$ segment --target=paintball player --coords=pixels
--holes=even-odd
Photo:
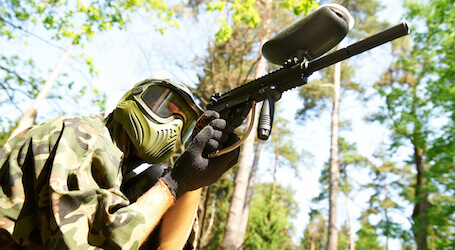
[[[50,249],[100,247],[106,249],[136,249],[148,242],[155,227],[166,218],[166,213],[173,209],[192,191],[213,183],[237,162],[239,149],[215,158],[209,158],[208,154],[230,145],[238,140],[231,125],[214,111],[203,111],[195,102],[191,93],[187,87],[174,81],[158,79],[147,79],[137,84],[123,96],[115,109],[108,116],[98,115],[85,117],[81,116],[66,116],[57,118],[29,128],[7,142],[0,150],[0,248],[14,249],[30,247]],[[156,183],[137,198],[129,198],[124,189],[125,176],[141,163],[145,162],[153,164],[165,162],[189,139],[197,120],[201,115],[212,120],[193,139],[191,143],[175,162],[172,168],[158,177]]]

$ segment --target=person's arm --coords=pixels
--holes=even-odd
[[[193,228],[198,207],[199,200],[202,188],[196,190],[187,192],[180,198],[176,202],[165,214],[162,220],[160,244],[160,249],[164,250],[183,249],[189,238]],[[188,243],[192,244],[195,242],[190,242]]]
[[[161,179],[157,183],[140,197],[138,198],[136,202],[138,209],[144,216],[145,220],[145,225],[146,229],[145,238],[140,242],[141,246],[156,226],[158,225],[161,219],[166,212],[175,202],[175,198],[165,183]]]
[[[181,249],[187,241],[194,218],[201,190],[201,189],[185,193],[180,199],[176,200],[166,185],[160,179],[155,185],[140,197],[138,199],[136,203],[138,207],[138,211],[142,213],[146,219],[146,228],[145,237],[139,244],[144,244],[150,234],[162,219],[163,223],[162,241],[160,245],[161,249]],[[160,199],[163,202],[155,202]]]

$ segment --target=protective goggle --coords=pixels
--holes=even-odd
[[[132,93],[135,99],[144,109],[148,109],[148,113],[157,121],[163,123],[170,122],[176,117],[183,121],[182,140],[185,143],[189,138],[199,116],[197,111],[175,90],[167,85],[150,85],[144,90],[136,91],[142,94],[139,95]]]

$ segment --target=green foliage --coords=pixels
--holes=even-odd
[[[411,157],[411,162],[417,168],[416,183],[413,195],[408,195],[409,200],[415,203],[414,218],[414,231],[418,243],[424,241],[421,237],[425,237],[429,247],[445,248],[450,246],[454,240],[454,217],[447,215],[454,212],[454,203],[451,198],[455,193],[454,185],[455,177],[453,173],[454,159],[453,147],[454,129],[453,122],[455,106],[454,107],[453,77],[455,73],[453,52],[454,20],[454,1],[439,0],[428,2],[410,1],[406,2],[407,16],[413,28],[411,33],[412,43],[405,39],[394,43],[394,53],[400,58],[383,76],[376,86],[385,100],[384,111],[376,118],[389,125],[393,133],[393,141],[392,148],[407,147],[413,148],[414,153]],[[423,164],[419,164],[415,155],[421,156]],[[426,206],[427,210],[422,214],[421,209]]]
[[[208,47],[208,55],[203,57],[195,58],[195,64],[203,70],[198,76],[200,82],[194,92],[201,100],[204,106],[210,98],[210,95],[216,92],[223,92],[232,89],[253,79],[252,78],[258,57],[257,39],[260,29],[256,28],[252,28],[248,23],[241,22],[230,25],[229,18],[218,21],[220,25],[224,25],[226,29],[222,29],[217,32],[222,32],[217,36],[223,36],[223,39],[215,39],[216,41],[210,43]],[[270,19],[275,24],[270,27],[272,32],[276,32],[284,26],[290,25],[294,19],[287,9],[280,8],[280,3],[274,2],[272,13],[264,13],[265,9],[255,6],[261,15],[270,15]],[[224,11],[231,6],[225,1],[207,3],[206,6],[210,11]]]
[[[224,230],[228,214],[232,195],[234,186],[234,177],[235,171],[229,171],[228,174],[223,175],[221,179],[211,186],[209,190],[209,200],[204,203],[211,204],[206,207],[206,217],[203,225],[200,225],[200,237],[207,237],[207,233],[209,236],[207,242],[200,242],[199,248],[208,249],[218,249],[224,237]],[[209,228],[210,224],[210,220],[213,215],[213,223],[211,228]],[[200,223],[202,223],[202,217],[200,214],[199,217]]]
[[[370,160],[366,157],[359,154],[355,144],[347,142],[343,137],[341,137],[338,144],[340,155],[340,174],[339,191],[343,192],[346,197],[350,197],[350,193],[353,191],[359,190],[358,184],[351,178],[349,173],[353,173],[357,172],[361,169],[370,166]],[[327,162],[321,172],[319,182],[321,185],[321,191],[317,197],[313,198],[314,203],[325,203],[329,198],[329,184],[330,180],[329,169],[329,163]],[[338,249],[349,249],[349,225],[344,225],[341,229],[337,245],[338,245]],[[310,212],[310,223],[304,233],[305,240],[301,242],[307,247],[312,238],[315,238],[314,232],[312,236],[308,231],[313,227],[316,227],[311,220],[312,215]],[[321,217],[318,220],[318,227],[327,226],[322,224],[319,221],[324,220],[319,211],[316,214]],[[315,244],[319,241],[321,241],[319,236],[315,239],[313,239],[313,244]],[[351,211],[344,210],[343,213],[351,213]],[[368,248],[359,248],[363,250]],[[326,244],[323,239],[322,243]],[[373,212],[377,214],[377,211]],[[325,228],[326,232],[327,228]]]
[[[349,225],[345,224],[343,224],[340,229],[339,231],[338,240],[337,249],[349,249],[350,240],[349,239]]]
[[[232,33],[232,25],[245,24],[252,28],[258,28],[261,22],[260,12],[261,8],[257,2],[253,0],[236,0],[232,1],[226,1],[206,2],[206,10],[212,12],[216,11],[219,12],[225,12],[232,13],[231,18],[233,19],[219,18],[217,22],[221,25],[215,37],[216,42],[222,43],[227,41],[230,37]],[[310,10],[317,7],[319,5],[313,0],[286,0],[281,5],[282,8],[290,10],[296,16],[301,13],[305,13]]]
[[[331,106],[332,99],[334,91],[333,88],[333,66],[320,70],[321,78],[312,80],[310,79],[309,83],[303,87],[299,89],[299,96],[303,102],[303,107],[297,111],[297,118],[298,118],[304,121],[308,119],[317,118],[322,112],[324,110]],[[356,83],[351,80],[354,75],[354,68],[350,65],[346,63],[341,63],[341,83],[343,90],[359,94],[362,94],[364,90],[359,83]]]
[[[357,149],[355,144],[351,144],[347,142],[344,138],[340,138],[339,141],[340,163],[340,173],[341,177],[340,186],[340,191],[344,192],[345,194],[349,194],[351,191],[354,183],[353,179],[349,177],[348,173],[356,170],[350,169],[353,167],[357,169],[364,168],[368,166],[369,162],[368,158],[357,153]],[[349,171],[347,170],[349,166]]]
[[[365,231],[370,227],[374,227],[374,233],[384,236],[386,240],[391,239],[406,239],[406,241],[413,241],[407,238],[409,231],[403,227],[402,223],[394,220],[391,214],[404,214],[404,205],[399,204],[409,205],[402,200],[409,200],[410,195],[407,190],[414,182],[409,165],[405,165],[401,167],[391,160],[389,155],[384,151],[374,154],[374,159],[370,163],[370,178],[373,180],[362,187],[372,193],[368,202],[369,208],[362,212],[361,223],[366,226]],[[369,218],[374,217],[375,224],[371,224]],[[380,162],[377,164],[372,162]],[[402,199],[398,199],[401,195]]]
[[[261,15],[268,15],[272,23],[271,28],[271,33],[278,32],[284,26],[290,25],[296,18],[288,12],[290,8],[303,8],[303,6],[315,7],[314,1],[286,1],[283,3],[276,1],[272,1],[272,11],[267,10],[259,3],[249,0],[237,0],[233,2],[225,1],[219,1],[209,2],[205,1],[189,2],[196,7],[205,2],[205,9],[210,12],[228,12],[216,22],[221,26],[215,37],[215,41],[209,45],[208,51],[209,55],[202,58],[196,58],[196,65],[203,68],[203,72],[198,76],[200,83],[194,93],[201,99],[203,105],[207,103],[212,93],[226,91],[252,80],[252,76],[258,55],[256,46]],[[287,4],[285,9],[281,4]]]
[[[352,179],[347,174],[354,170],[352,169],[348,171],[347,167],[351,168],[359,169],[367,167],[370,163],[368,158],[357,153],[357,149],[355,144],[348,143],[344,138],[340,138],[339,141],[340,163],[340,173],[343,178],[340,182],[340,191],[349,193],[351,190],[354,183]],[[319,181],[322,187],[321,191],[318,197],[316,197],[312,200],[315,202],[320,202],[324,200],[328,199],[329,187],[329,163],[327,162],[322,170],[320,176]]]
[[[339,145],[340,151],[342,155],[341,164],[341,169],[345,169],[347,166],[352,165],[364,167],[365,166],[369,163],[369,161],[366,156],[359,155],[356,151],[357,149],[356,144],[347,142],[345,138],[341,137],[339,140]]]
[[[44,78],[40,77],[39,71],[36,68],[34,61],[31,59],[23,59],[16,55],[10,56],[10,57],[2,55],[0,58],[0,94],[0,106],[4,113],[0,117],[0,126],[2,131],[7,132],[11,127],[15,128],[16,122],[9,119],[9,115],[16,114],[18,110],[20,111],[27,106],[22,108],[21,104],[29,100],[35,98],[41,85],[45,82]]]
[[[206,10],[211,12],[215,11],[222,12],[226,11],[233,12],[232,17],[233,25],[237,25],[242,23],[247,25],[252,28],[257,28],[260,22],[260,17],[258,12],[255,7],[255,0],[235,0],[226,5],[227,1],[211,2],[206,3]],[[215,37],[216,42],[225,42],[231,37],[232,33],[232,27],[228,24],[229,20],[226,18],[219,18],[217,22],[221,25]]]
[[[367,222],[362,224],[360,229],[357,232],[358,239],[355,241],[356,248],[361,249],[369,249],[380,250],[385,249],[379,242],[376,227]]]
[[[218,92],[223,92],[236,87],[246,82],[251,76],[253,70],[255,58],[251,58],[255,37],[258,31],[250,28],[244,24],[233,25],[232,36],[225,42],[217,42],[209,44],[208,49],[208,56],[201,58],[196,58],[196,64],[203,69],[202,73],[198,75],[199,81],[197,88],[193,91],[199,98],[204,106],[210,99],[211,94]]]
[[[251,204],[250,218],[248,222],[248,229],[244,246],[245,249],[276,249],[280,246],[285,246],[285,249],[294,249],[291,237],[293,227],[289,220],[295,217],[298,210],[297,202],[293,199],[294,191],[280,186],[276,187],[276,198],[270,207],[270,203],[272,188],[272,184],[268,183],[257,185],[256,191]],[[214,205],[208,206],[207,217],[214,215],[213,226],[209,232],[203,231],[201,237],[205,234],[210,233],[209,241],[199,247],[205,249],[218,249],[222,241],[226,222],[233,190],[233,176],[235,171],[231,171],[210,187],[209,203]],[[200,225],[203,230],[207,230],[210,219],[206,218],[204,225]],[[199,215],[199,220],[203,217]]]
[[[59,0],[45,1],[17,0],[8,0],[0,2],[0,39],[10,47],[25,49],[46,46],[50,46],[59,50],[65,50],[56,43],[71,43],[78,46],[83,51],[71,57],[82,64],[81,74],[89,73],[91,78],[97,75],[92,57],[83,53],[84,46],[97,34],[112,29],[125,29],[131,18],[140,14],[145,14],[151,17],[156,17],[161,21],[156,23],[156,29],[161,30],[166,26],[178,26],[173,11],[163,1],[159,0],[82,1],[63,1]],[[0,104],[3,110],[8,110],[9,114],[0,118],[0,126],[4,129],[14,123],[10,115],[23,111],[23,104],[36,96],[41,87],[51,70],[48,65],[37,65],[32,59],[20,54],[16,55],[6,51],[0,58],[0,79],[1,85]],[[74,84],[72,75],[61,75],[48,99],[61,100],[74,100],[78,105],[98,106],[102,112],[105,108],[105,94],[95,91],[85,97],[86,88],[93,88],[80,83]],[[55,112],[60,113],[65,112],[57,107],[64,106],[57,104]],[[83,100],[79,98],[85,96]],[[83,106],[82,109],[88,108]]]
[[[257,27],[260,24],[255,16],[255,11],[261,16],[268,15],[271,21],[275,25],[270,25],[271,31],[275,32],[282,27],[291,23],[294,17],[290,15],[288,10],[280,9],[278,0],[271,3],[273,4],[272,12],[269,8],[259,8],[264,4],[256,1],[257,5],[254,5],[254,1],[238,1],[232,2],[220,1],[205,5],[209,11],[229,11],[226,15],[230,18],[219,21],[221,25],[225,24],[224,29],[218,33],[216,41],[210,43],[207,55],[202,58],[196,58],[196,64],[202,68],[202,72],[198,76],[200,82],[197,87],[193,92],[200,98],[202,105],[206,104],[212,94],[216,92],[223,92],[243,84],[252,79],[258,58],[258,48],[257,44],[260,31]],[[279,204],[280,196],[279,190],[278,193],[268,194],[269,196],[276,196],[275,205],[267,209],[275,209],[270,217],[256,218],[262,223],[268,223],[271,227],[264,227],[265,224],[257,224],[261,227],[255,227],[250,235],[249,233],[244,245],[252,246],[258,244],[263,246],[266,242],[282,242],[285,237],[287,242],[291,242],[291,236],[282,237],[289,222],[284,223],[281,214],[283,214]],[[223,230],[227,220],[219,220],[216,225],[221,230],[214,231],[207,249],[218,249],[224,234]],[[257,210],[249,212],[251,216],[257,216]],[[246,4],[242,8],[237,4]],[[273,243],[273,246],[279,246],[278,243]],[[234,12],[237,17],[231,17]],[[240,12],[247,13],[239,16]],[[250,207],[257,207],[253,203]],[[233,9],[234,7],[239,9],[239,11]],[[226,198],[226,202],[231,199]],[[219,36],[223,36],[221,40]],[[292,243],[285,243],[289,245]]]
[[[294,14],[295,15],[297,16],[303,13],[305,14],[303,15],[307,15],[309,10],[315,9],[318,5],[319,4],[314,1],[310,1],[290,0],[285,0],[282,5],[283,8],[291,10]]]
[[[310,219],[308,224],[303,233],[303,236],[300,240],[300,246],[304,249],[326,249],[327,222],[324,218],[320,211],[312,209],[309,214]]]
[[[161,0],[125,0],[113,2],[111,1],[76,1],[70,3],[66,1],[39,1],[19,0],[17,1],[7,1],[2,4],[0,10],[2,17],[0,20],[0,26],[2,30],[9,30],[3,34],[11,38],[18,36],[18,31],[7,26],[12,24],[17,23],[21,26],[33,26],[42,27],[50,32],[50,36],[55,40],[60,40],[64,38],[70,38],[75,45],[91,39],[96,32],[104,31],[116,27],[122,29],[131,18],[133,13],[142,9],[147,12],[154,13],[162,20],[171,25],[176,25],[173,11],[166,6]]]
[[[455,210],[455,203],[453,198],[455,194],[454,153],[455,108],[455,56],[453,52],[455,48],[454,42],[455,34],[455,13],[453,0],[436,0],[428,3],[407,1],[405,6],[409,9],[408,16],[415,23],[425,23],[425,29],[415,31],[414,37],[415,47],[412,53],[417,53],[423,58],[428,58],[421,74],[429,76],[426,87],[427,92],[426,96],[433,106],[442,108],[434,116],[445,117],[447,121],[431,143],[427,151],[429,160],[433,163],[428,173],[432,191],[434,191],[434,202],[439,206],[434,206],[430,209],[428,218],[432,226],[431,241],[437,248],[454,247],[455,236],[453,232],[455,219],[453,215]]]
[[[0,131],[0,147],[1,147],[5,144],[9,137],[9,133],[8,132]]]
[[[333,65],[320,71],[321,76],[318,80],[310,78],[309,83],[299,90],[299,96],[303,102],[303,107],[297,112],[297,117],[302,120],[317,118],[327,107],[331,107],[331,102],[333,94]],[[357,1],[342,1],[337,3],[347,8],[354,18],[355,22],[354,28],[349,31],[346,39],[351,40],[363,38],[383,30],[389,25],[379,20],[377,15],[383,8],[378,1],[364,0]],[[349,63],[346,61],[341,63],[341,87],[343,92],[349,92],[361,95],[364,91],[364,86],[351,80],[354,76],[356,67],[351,65],[352,59]]]
[[[227,19],[225,18],[221,18],[216,22],[220,24],[220,28],[215,35],[216,39],[216,42],[221,42],[226,41],[232,36],[233,30],[227,23]]]
[[[298,118],[304,120],[310,118],[312,114],[319,115],[329,104],[331,100],[332,107],[330,159],[328,163],[323,169],[321,174],[320,181],[323,187],[319,196],[314,199],[314,201],[321,201],[328,198],[329,212],[328,248],[333,248],[338,245],[343,243],[341,238],[336,237],[337,231],[335,230],[337,223],[336,219],[337,210],[338,180],[343,167],[344,181],[341,185],[341,189],[345,192],[346,197],[349,197],[349,192],[352,184],[348,177],[348,171],[346,171],[346,166],[351,165],[360,165],[364,158],[355,154],[343,150],[351,150],[348,148],[343,148],[342,140],[339,139],[340,121],[339,113],[342,94],[341,93],[347,90],[356,94],[362,94],[363,90],[361,85],[352,81],[354,69],[344,62],[327,68],[321,71],[321,78],[310,88],[304,87],[300,89],[299,95],[303,101],[303,106],[297,113]],[[376,14],[380,8],[379,2],[375,1],[359,0],[361,1],[342,1],[337,3],[347,8],[358,23],[353,30],[348,33],[348,37],[358,38],[374,32],[379,23]],[[339,161],[340,151],[342,152],[342,162]],[[340,45],[335,46],[337,50]],[[312,85],[311,81],[308,85]],[[331,194],[329,198],[327,194]]]
[[[100,91],[98,89],[94,88],[92,88],[92,91],[94,95],[96,98],[92,100],[93,105],[100,107],[100,108],[102,111],[106,111],[106,103],[107,95],[104,93],[100,93]]]
[[[347,8],[354,18],[355,22],[353,29],[349,30],[348,37],[352,39],[362,39],[371,35],[379,32],[389,27],[388,21],[383,21],[378,15],[384,8],[381,1],[361,0],[352,1],[350,0],[346,0],[338,3],[342,5]]]
[[[271,200],[273,189],[273,185],[270,183],[264,183],[255,186],[256,191],[251,203],[251,207],[246,238],[243,247],[247,249],[294,249],[291,237],[293,226],[289,219],[295,218],[298,208],[296,201],[293,199],[294,191],[289,188],[285,188],[278,185],[275,191],[275,198],[271,205]]]
[[[235,9],[233,16],[234,25],[242,22],[248,25],[252,28],[257,28],[259,23],[261,19],[258,12],[255,7],[255,1],[253,0],[235,0],[232,5],[232,9]]]
[[[282,118],[277,115],[274,119],[273,127],[270,138],[265,143],[266,148],[270,149],[273,153],[273,155],[277,164],[276,168],[281,167],[287,166],[294,170],[295,176],[299,176],[298,166],[303,160],[303,153],[301,154],[296,150],[296,146],[293,142],[292,137],[294,133],[289,128],[289,121]],[[281,114],[279,106],[277,104],[278,109],[274,112],[277,114]]]

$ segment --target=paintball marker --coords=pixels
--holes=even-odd
[[[262,50],[263,56],[272,63],[282,65],[280,69],[233,89],[223,93],[215,93],[211,97],[206,109],[217,111],[223,118],[228,120],[236,127],[243,123],[250,111],[254,114],[256,103],[263,101],[263,104],[258,124],[258,139],[267,140],[270,134],[272,126],[275,102],[280,99],[284,91],[306,84],[308,77],[314,72],[408,34],[409,30],[406,23],[402,23],[330,54],[320,57],[339,43],[353,26],[354,20],[348,11],[343,6],[335,4],[327,4],[321,6],[313,12],[279,33],[263,45]],[[240,146],[252,130],[255,115],[251,115],[251,118],[246,126],[244,137],[232,146],[211,154],[212,158],[229,152]],[[209,121],[200,121],[196,126],[194,134],[198,132]]]

